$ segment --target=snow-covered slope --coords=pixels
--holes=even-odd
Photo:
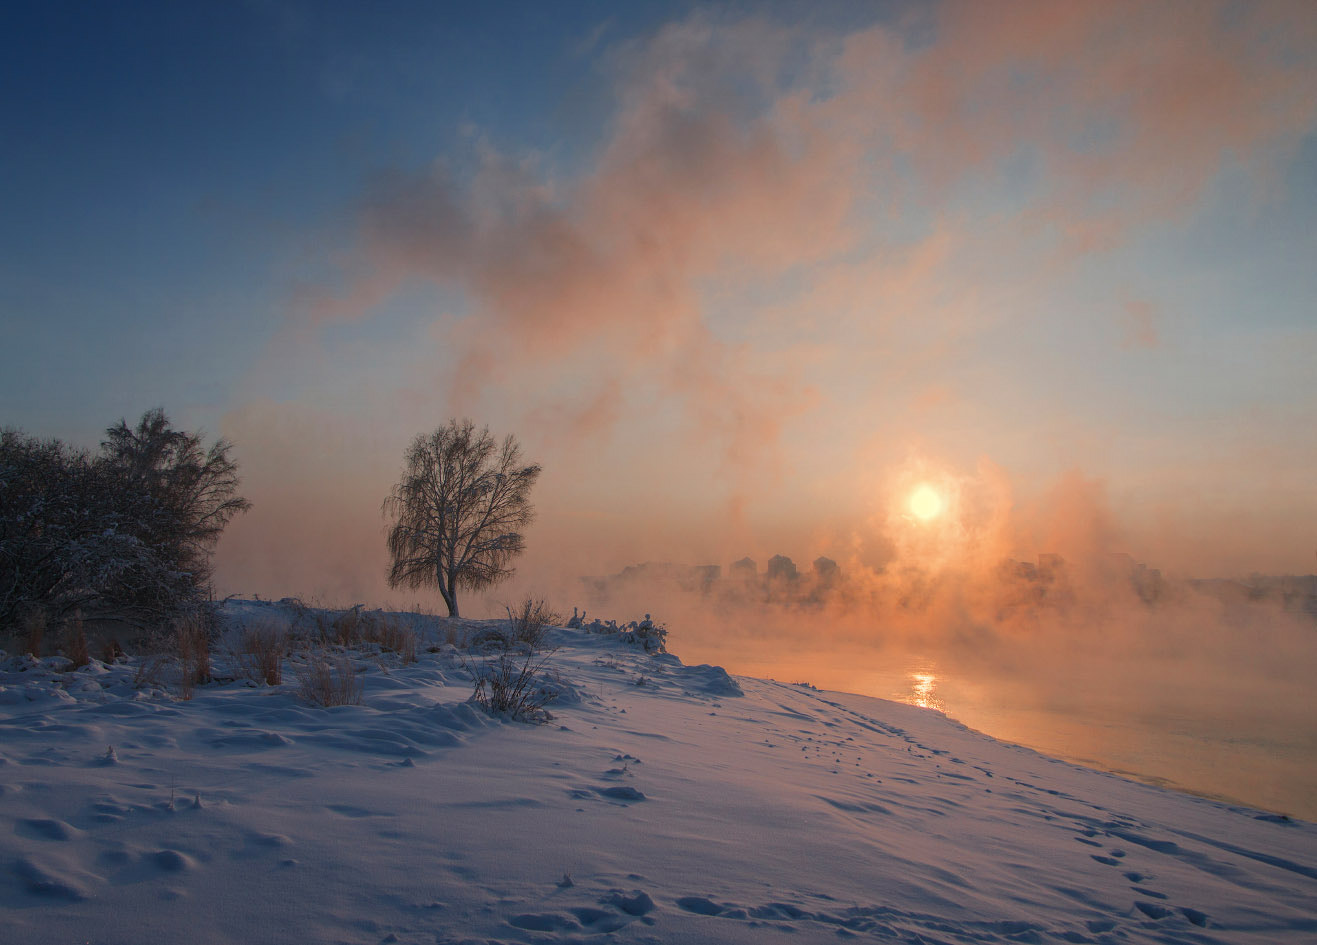
[[[190,702],[132,687],[133,666],[94,664],[76,673],[10,658],[0,681],[0,937],[5,943],[340,942],[806,942],[853,938],[883,942],[1317,942],[1317,827],[1137,784],[996,742],[926,709],[802,686],[728,676],[717,667],[689,667],[601,635],[557,629],[552,664],[566,684],[551,723],[530,725],[494,719],[467,703],[470,680],[451,647],[404,668],[389,656],[366,660],[364,704],[323,710],[298,701],[295,683],[257,689],[240,683],[199,687]]]

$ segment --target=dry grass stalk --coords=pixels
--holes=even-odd
[[[176,653],[180,666],[180,693],[184,699],[190,699],[194,685],[208,683],[211,678],[210,645],[208,629],[200,617],[191,616],[178,619],[175,624],[175,641]]]
[[[133,685],[137,690],[148,686],[157,687],[161,685],[164,670],[170,661],[167,653],[158,651],[144,653],[134,671]]]
[[[117,638],[113,637],[106,637],[101,641],[100,653],[99,657],[102,662],[108,664],[112,663],[121,658],[125,655],[123,648]]]
[[[40,659],[43,640],[47,626],[47,616],[44,608],[34,607],[25,613],[21,623],[21,627],[24,639],[25,653]]]
[[[73,615],[64,622],[62,635],[64,655],[71,660],[76,668],[87,666],[90,662],[90,655],[82,617],[80,611],[75,611]]]
[[[350,659],[343,653],[336,654],[332,659],[321,651],[312,651],[307,654],[306,662],[298,674],[299,695],[309,703],[324,707],[360,704],[365,683],[358,679]]]
[[[241,674],[254,682],[275,686],[282,684],[282,664],[287,648],[287,634],[275,624],[263,622],[253,626],[244,627],[240,637],[238,650],[233,656]]]
[[[397,653],[405,664],[416,661],[417,643],[415,632],[393,619],[380,614],[363,612],[360,604],[340,614],[329,625],[328,632],[322,632],[321,637],[323,642],[342,647],[351,647],[366,643],[376,643],[384,650]]]
[[[417,639],[415,633],[409,628],[387,617],[380,616],[363,620],[365,627],[364,637],[367,641],[376,643],[384,650],[396,653],[404,664],[414,663],[417,658]]]
[[[330,627],[330,642],[345,647],[354,645],[361,641],[362,619],[359,605],[346,611],[333,621]]]

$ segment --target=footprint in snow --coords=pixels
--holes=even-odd
[[[629,919],[606,910],[592,907],[577,907],[569,910],[588,931],[595,933],[601,933],[617,931],[629,923]]]
[[[1160,904],[1140,901],[1136,901],[1134,905],[1139,911],[1149,918],[1155,920],[1160,920],[1168,917],[1174,914],[1172,910]]]
[[[149,854],[148,861],[158,869],[164,872],[183,872],[191,869],[196,865],[189,857],[177,851],[170,849],[165,849]]]
[[[733,919],[748,919],[748,912],[734,904],[714,902],[708,898],[699,896],[687,896],[675,900],[678,907],[688,912],[699,915],[723,917]]]
[[[616,785],[618,786],[598,787],[594,789],[597,794],[608,799],[628,802],[643,801],[648,799],[644,793],[628,785]]]
[[[576,931],[580,930],[579,924],[573,919],[567,916],[555,913],[526,913],[512,916],[508,921],[513,927],[531,931],[543,932]]]
[[[348,818],[356,819],[380,816],[385,817],[397,816],[391,813],[374,811],[350,805],[336,805],[325,805],[327,809]]]
[[[43,898],[70,901],[81,901],[87,899],[87,894],[83,887],[72,878],[52,869],[43,867],[29,857],[21,857],[15,865],[14,871],[22,881],[28,893]]]
[[[655,907],[655,903],[647,893],[641,890],[634,890],[630,893],[614,889],[599,899],[599,904],[610,909],[587,906],[571,907],[564,913],[524,913],[512,916],[507,920],[513,927],[536,932],[567,932],[584,931],[597,934],[616,931],[637,920],[649,925],[654,921],[647,916]]]
[[[641,890],[635,890],[629,895],[620,890],[613,890],[599,900],[602,904],[611,905],[629,915],[637,917],[645,916],[655,908],[655,903],[647,893]]]

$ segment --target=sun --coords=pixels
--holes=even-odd
[[[911,494],[907,502],[910,513],[920,520],[929,521],[935,518],[943,511],[944,501],[941,495],[930,485],[925,483],[918,486]]]

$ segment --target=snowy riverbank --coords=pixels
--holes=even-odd
[[[865,940],[907,942],[1311,942],[1317,933],[1317,827],[1124,780],[994,741],[936,713],[902,704],[725,674],[584,631],[551,631],[563,695],[546,725],[499,721],[467,703],[471,678],[451,645],[405,666],[392,654],[361,655],[363,704],[320,709],[299,700],[293,674],[278,688],[236,682],[200,686],[188,702],[157,688],[135,689],[131,662],[60,672],[56,661],[5,660],[0,685],[0,890],[7,942],[263,942],[732,942]]]

